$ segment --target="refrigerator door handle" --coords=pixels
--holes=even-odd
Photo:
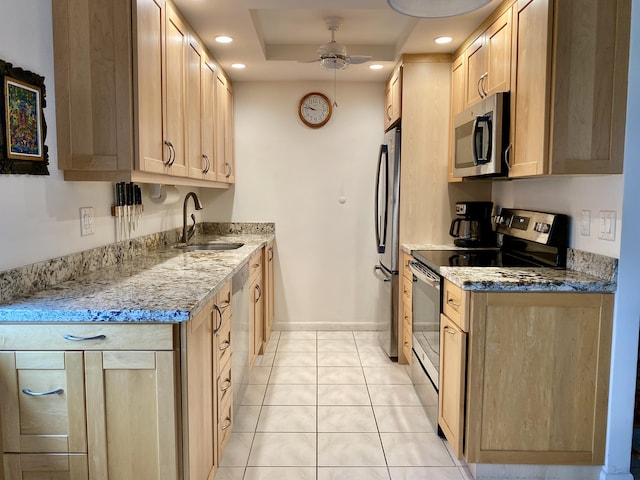
[[[376,177],[375,200],[375,210],[376,238],[377,249],[379,254],[384,253],[386,244],[387,213],[388,193],[388,185],[386,184],[388,181],[388,162],[387,158],[388,154],[388,148],[386,144],[381,144],[379,152]],[[380,212],[380,185],[382,170],[384,168],[385,185],[384,186],[384,212]],[[385,160],[383,166],[383,159]]]
[[[389,282],[392,280],[392,276],[387,276],[380,265],[376,265],[373,270],[374,274],[378,279],[383,281],[384,282]],[[379,275],[378,272],[382,272],[382,275]]]

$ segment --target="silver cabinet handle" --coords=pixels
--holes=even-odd
[[[107,336],[100,334],[102,335],[98,335],[89,337],[78,337],[73,335],[67,334],[63,336],[64,339],[70,341],[88,341],[105,340]]]
[[[447,333],[451,335],[455,335],[456,333],[457,332],[453,329],[449,327],[444,327],[445,334],[446,333]]]
[[[387,120],[391,120],[392,117],[389,112],[391,110],[392,106],[391,104],[387,106],[386,112]]]
[[[225,178],[229,178],[231,176],[232,172],[231,165],[227,162],[225,162],[225,167],[226,173]]]
[[[459,308],[461,305],[453,300],[448,298],[447,303],[448,304],[456,308]]]
[[[511,170],[512,166],[511,161],[511,157],[512,145],[514,144],[509,144],[507,148],[505,150],[505,158],[506,162],[507,170]]]
[[[488,72],[485,72],[480,78],[481,81],[480,85],[482,93],[482,95],[481,95],[483,98],[488,96],[488,93],[485,87],[486,87],[486,84],[488,76]]]
[[[214,330],[214,334],[217,335],[221,327],[222,321],[222,312],[218,305],[214,303],[214,308],[216,312],[217,319],[216,322],[216,326]]]
[[[226,340],[221,344],[221,346],[219,348],[220,351],[224,351],[229,348],[230,344],[230,341]]]
[[[203,153],[202,157],[204,161],[205,165],[202,171],[203,174],[205,174],[209,172],[210,167],[210,163],[207,155]]]
[[[259,301],[262,296],[262,291],[259,285],[256,285],[255,287],[258,294],[258,296],[255,300],[256,304]]]
[[[31,390],[26,388],[22,390],[23,393],[30,396],[42,396],[55,395],[64,393],[64,389],[60,388],[54,390],[43,392],[34,392]]]
[[[220,388],[221,392],[225,392],[230,389],[232,384],[230,379],[226,379],[225,381]]]
[[[268,258],[269,261],[273,260],[273,249],[271,246],[268,250],[269,253]]]
[[[483,96],[481,86],[482,78],[484,77],[480,76],[477,82],[477,92],[481,99]]]
[[[232,421],[230,417],[228,417],[224,420],[227,422],[226,425],[221,426],[221,431],[224,431],[228,429],[232,425]]]

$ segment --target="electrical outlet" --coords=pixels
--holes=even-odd
[[[584,236],[590,236],[591,210],[581,210],[580,227],[580,234]]]
[[[599,224],[599,231],[598,238],[604,240],[615,241],[616,225],[616,211],[600,211]]]
[[[94,207],[81,207],[80,210],[80,216],[81,236],[86,236],[94,234]]]

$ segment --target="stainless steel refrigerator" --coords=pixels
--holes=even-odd
[[[399,259],[399,216],[400,172],[400,128],[396,127],[385,133],[384,142],[380,148],[378,159],[375,190],[375,207],[376,245],[379,256],[378,263],[374,268],[374,274],[379,280],[378,285],[376,315],[376,321],[378,328],[380,343],[390,357],[398,357],[398,319]]]

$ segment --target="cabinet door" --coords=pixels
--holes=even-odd
[[[177,176],[186,176],[185,108],[185,81],[186,61],[187,31],[186,27],[171,4],[167,4],[165,39],[165,59],[163,93],[165,101],[164,132],[164,142],[168,142],[169,152],[172,157],[168,159],[166,173]]]
[[[217,76],[216,91],[216,164],[217,181],[229,183],[234,183],[235,179],[234,153],[233,98],[233,91],[229,81],[220,72]]]
[[[511,113],[512,149],[509,160],[510,164],[510,177],[532,176],[546,173],[548,160],[549,128],[550,68],[552,5],[549,0],[519,0],[515,6],[514,17],[514,28],[517,39],[514,58],[515,64],[512,80]]]
[[[165,169],[165,163],[168,159],[169,150],[163,148],[163,70],[165,10],[165,0],[136,0],[136,47],[134,55],[136,65],[135,72],[137,118],[136,127],[138,131],[138,168],[143,171],[154,173],[163,173]]]
[[[391,80],[392,110],[391,123],[394,123],[401,118],[402,104],[402,67],[398,66]]]
[[[505,92],[510,90],[512,35],[511,9],[508,9],[505,13],[494,22],[485,33],[485,38],[487,53],[487,70],[488,74],[485,81],[484,89],[488,95],[498,92]]]
[[[456,456],[461,460],[463,453],[464,412],[465,398],[466,364],[467,334],[458,328],[456,324],[445,315],[441,315],[440,348],[440,374],[438,422]]]
[[[466,106],[472,105],[480,100],[484,96],[483,87],[484,78],[488,75],[487,68],[487,60],[485,42],[485,35],[482,34],[466,49],[465,54],[467,79],[466,80]]]
[[[186,474],[187,478],[206,480],[214,476],[216,465],[216,437],[217,433],[216,394],[215,390],[216,376],[213,328],[213,306],[211,302],[194,318],[185,323],[186,333],[186,373],[183,371],[183,400],[187,406],[184,419],[188,448]]]
[[[0,416],[2,420],[2,447],[5,452],[17,453],[54,452],[60,453],[87,452],[87,446],[84,395],[84,385],[82,352],[34,352],[0,352],[0,379],[3,395],[0,407]]]
[[[261,354],[264,336],[263,328],[264,316],[264,302],[263,279],[259,277],[252,286],[251,292],[253,303],[253,318],[254,322],[253,327],[253,357]]]
[[[392,95],[391,82],[389,81],[385,84],[384,103],[384,127],[385,131],[390,127],[392,118],[393,99]]]
[[[601,465],[604,460],[613,306],[613,295],[578,293],[473,293],[468,368],[467,448],[465,454],[468,463],[489,463]]]
[[[90,453],[89,470],[91,478],[116,480],[125,479],[145,479],[174,480],[180,477],[177,466],[177,435],[174,372],[175,359],[172,351],[94,351],[85,353],[85,371],[88,445]]]
[[[4,468],[4,480],[30,480],[34,479],[69,480],[88,480],[87,454],[78,454],[74,455],[64,454],[6,454],[3,456]]]
[[[218,178],[216,176],[215,135],[215,99],[216,77],[215,68],[205,59],[202,64],[202,121],[201,125],[202,133],[202,154],[205,161],[205,172],[201,175],[205,179],[214,181]]]
[[[203,144],[202,139],[202,125],[203,113],[202,109],[203,105],[202,97],[203,91],[203,71],[202,66],[203,60],[200,46],[195,38],[190,38],[186,51],[186,113],[185,117],[186,123],[186,153],[189,176],[193,178],[201,178],[206,169],[206,162],[204,161],[202,149]]]
[[[266,246],[265,253],[266,255],[264,279],[264,293],[265,301],[264,324],[264,347],[269,340],[272,332],[272,330],[274,319],[274,245],[272,241]]]
[[[464,53],[452,61],[451,70],[451,106],[450,131],[449,156],[448,173],[448,182],[461,182],[463,179],[453,177],[454,153],[454,135],[453,124],[455,116],[464,110],[466,105],[466,65]]]

